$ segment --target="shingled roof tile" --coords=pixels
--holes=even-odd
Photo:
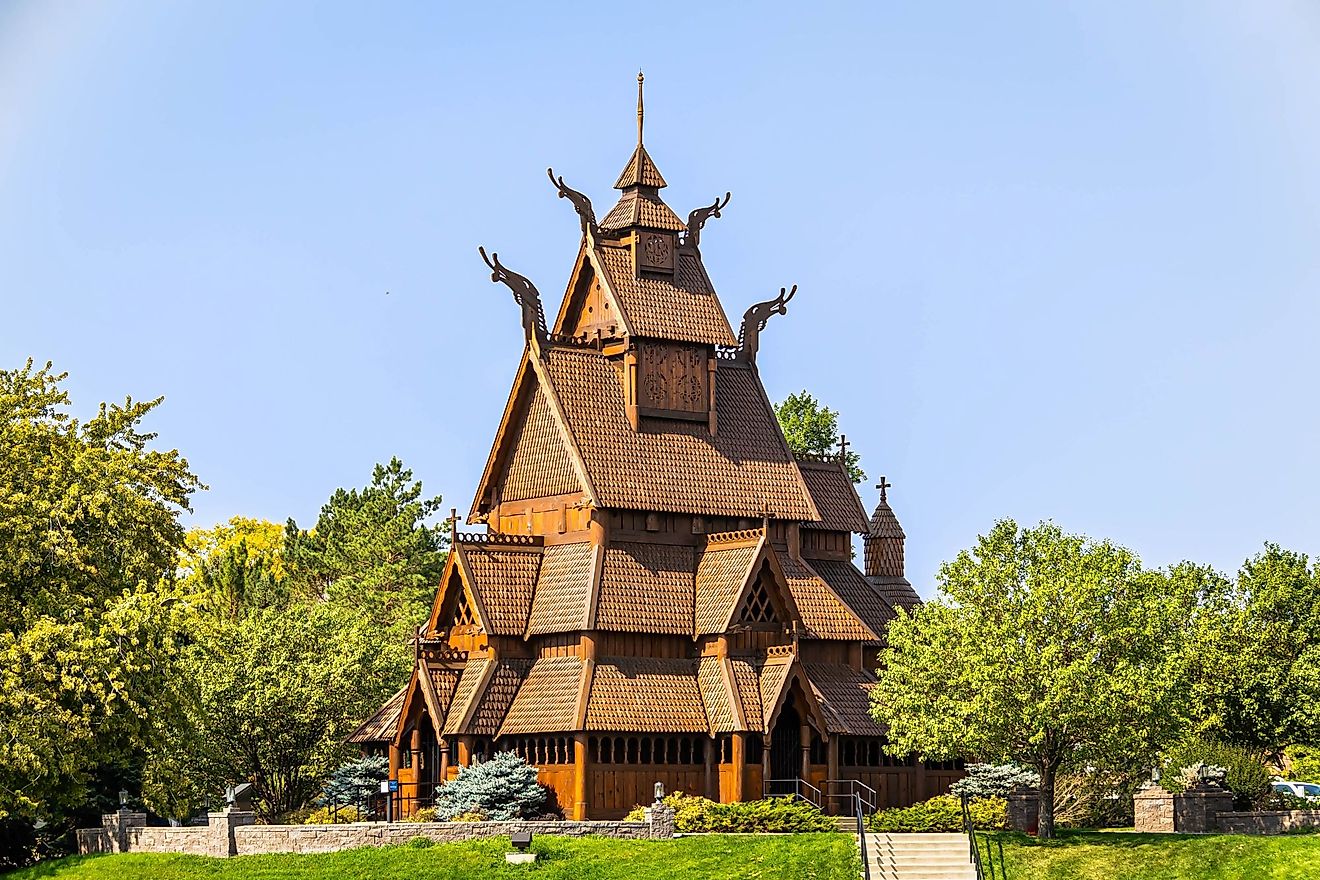
[[[593,544],[588,542],[546,546],[544,551],[527,628],[528,635],[577,631],[583,629],[594,576]]]
[[[544,392],[538,385],[532,394],[525,418],[517,427],[511,442],[513,449],[506,467],[501,490],[501,500],[514,501],[579,492],[582,488]]]
[[[541,547],[529,547],[514,549],[469,544],[459,545],[463,560],[472,577],[472,587],[488,619],[489,633],[501,635],[522,635],[525,631],[541,558]]]
[[[862,503],[850,478],[840,463],[834,462],[822,462],[799,458],[798,465],[821,518],[819,522],[806,524],[807,528],[841,531],[863,534],[868,531],[868,523]]]
[[[600,245],[596,252],[630,329],[638,336],[729,346],[737,344],[724,311],[699,260],[694,254],[679,253],[676,276],[645,274],[638,277],[630,247]]]
[[[747,579],[752,561],[759,552],[759,544],[729,545],[716,544],[707,547],[699,558],[696,575],[696,609],[695,630],[698,635],[721,632],[725,629],[736,601]]]
[[[627,420],[620,377],[602,354],[590,349],[551,348],[545,360],[547,371],[602,507],[670,511],[708,515],[744,516],[768,506],[773,517],[813,521],[817,517],[796,465],[785,448],[777,422],[761,390],[754,369],[719,369],[716,384],[716,407],[720,429],[714,438],[703,424],[675,421],[634,430]]]
[[[716,732],[729,732],[735,730],[735,719],[732,708],[731,697],[725,676],[725,659],[713,656],[704,656],[698,660],[698,683],[711,731]]]
[[[362,743],[388,741],[393,739],[398,723],[399,716],[402,710],[408,688],[406,684],[385,702],[378,711],[361,724],[345,741],[351,743]]]
[[[515,697],[533,664],[529,659],[499,660],[483,692],[479,695],[475,709],[464,733],[482,736],[492,736],[498,733]]]
[[[870,714],[870,691],[877,681],[870,673],[841,664],[826,664],[808,663],[803,666],[817,699],[824,709],[829,732],[855,736],[883,736],[885,731]]]
[[[693,621],[695,550],[691,547],[633,542],[618,542],[606,547],[596,611],[596,626],[602,630],[691,635]]]
[[[808,635],[813,638],[874,642],[879,638],[814,571],[787,554],[781,554],[780,560],[788,585]]]
[[[490,664],[494,662],[491,658],[469,658],[459,678],[453,700],[445,718],[442,730],[443,734],[461,733],[461,726],[479,693],[479,687]]]
[[[851,562],[831,560],[810,560],[810,566],[870,629],[883,639],[889,623],[894,617],[894,611],[872,584],[867,581]]]
[[[598,662],[594,673],[586,718],[586,728],[593,731],[648,732],[709,732],[709,722],[697,678],[696,660],[628,657]]]
[[[570,731],[578,728],[574,715],[580,689],[582,661],[578,656],[542,658],[534,662],[513,699],[498,735]]]

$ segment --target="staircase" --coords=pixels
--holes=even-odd
[[[903,834],[867,834],[866,838],[871,880],[976,880],[976,869],[970,858],[968,836],[960,833]]]

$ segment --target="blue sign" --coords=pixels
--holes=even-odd
[[[399,782],[396,780],[389,780],[389,790],[391,793],[395,793],[399,791]]]

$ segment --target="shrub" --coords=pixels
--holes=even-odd
[[[1133,823],[1133,794],[1149,779],[1149,772],[1143,768],[1120,771],[1091,770],[1083,773],[1061,774],[1055,779],[1055,823],[1060,826],[1081,828],[1130,827]]]
[[[723,833],[787,833],[833,831],[836,827],[833,820],[811,804],[791,798],[773,798],[737,803],[722,804],[703,798],[676,792],[665,797],[664,802],[675,810],[675,830],[682,833],[716,832]],[[643,821],[645,807],[637,806],[625,817],[625,821]]]
[[[367,756],[343,763],[330,774],[325,783],[321,794],[316,801],[319,805],[351,804],[360,805],[365,804],[380,791],[380,783],[388,778],[389,762],[386,756]]]
[[[452,817],[449,821],[458,822],[471,823],[488,821],[488,816],[479,808],[475,808],[458,814]]]
[[[492,820],[505,820],[535,816],[544,809],[547,796],[545,788],[537,782],[537,769],[512,752],[499,752],[487,761],[462,768],[456,777],[437,789],[435,806],[437,818],[443,821],[452,819],[461,814],[479,811]]]
[[[960,798],[964,795],[970,798],[1004,798],[1013,791],[1020,788],[1037,789],[1040,782],[1039,775],[1033,771],[1015,764],[994,765],[990,764],[974,763],[966,767],[967,776],[950,786],[950,794]]]
[[[434,807],[426,807],[414,811],[411,815],[404,818],[403,821],[424,823],[439,821],[436,808]]]
[[[879,811],[869,818],[868,824],[870,831],[894,833],[954,832],[965,830],[961,800],[953,795],[940,795],[905,808],[893,808]],[[979,798],[970,801],[969,806],[974,827],[983,830],[1001,830],[1007,828],[1007,801],[1003,798]]]
[[[431,838],[419,835],[409,839],[404,845],[411,849],[425,849],[433,847],[435,843]]]
[[[325,806],[315,809],[307,818],[304,824],[342,824],[363,821],[362,813],[355,807],[350,805],[336,808]]]
[[[1181,776],[1181,770],[1200,764],[1214,765],[1225,769],[1227,788],[1233,793],[1235,809],[1253,809],[1263,805],[1272,789],[1270,773],[1263,758],[1258,754],[1242,747],[1199,738],[1189,738],[1167,750],[1164,755],[1161,785],[1170,792],[1177,793],[1185,790],[1186,785]]]

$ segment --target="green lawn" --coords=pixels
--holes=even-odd
[[[220,880],[360,880],[490,880],[533,876],[539,880],[698,880],[856,880],[860,870],[854,836],[831,833],[778,836],[700,836],[661,841],[637,841],[536,837],[532,847],[540,856],[536,867],[507,865],[503,856],[510,848],[507,838],[415,848],[408,846],[358,849],[329,854],[248,856],[226,859],[176,855],[134,854],[77,857],[55,861],[4,876],[6,880],[53,878],[60,880],[197,880],[204,877]]]
[[[1118,832],[1061,832],[1059,841],[1045,844],[1021,835],[1002,835],[1008,880],[1306,880],[1311,877],[1320,880],[1320,835],[1252,836],[1211,835],[1207,836],[1155,835]]]

